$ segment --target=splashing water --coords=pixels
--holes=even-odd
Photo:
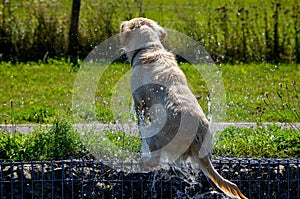
[[[204,194],[197,195],[192,198],[196,199],[229,199],[231,198],[225,195],[225,194],[214,191],[209,191],[211,192],[202,193]]]
[[[207,100],[208,100],[207,104],[208,110],[207,118],[211,125],[213,122],[213,121],[211,109],[211,101],[209,96],[207,96]]]
[[[156,196],[155,197],[160,196],[160,192],[168,193],[170,191],[166,189],[172,189],[172,198],[181,199],[231,199],[223,193],[220,193],[216,191],[212,191],[211,188],[212,188],[211,183],[208,182],[204,184],[199,183],[201,178],[206,178],[201,172],[200,170],[196,170],[187,165],[183,167],[177,167],[173,165],[165,165],[160,168],[154,171],[152,181],[151,190],[152,196]],[[165,181],[172,182],[170,186],[164,186],[163,182],[167,182]]]

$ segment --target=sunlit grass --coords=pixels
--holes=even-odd
[[[0,109],[0,123],[11,123],[13,118],[16,123],[41,122],[47,122],[47,118],[59,113],[68,113],[71,107],[73,84],[76,74],[76,73],[72,71],[71,65],[62,60],[62,61],[51,60],[49,64],[39,63],[20,63],[22,64],[1,63],[0,68],[1,79],[0,90],[0,100],[1,104]],[[39,118],[37,117],[44,117],[44,119]],[[13,106],[11,108],[11,100]]]
[[[300,146],[300,139],[299,141],[300,131],[298,130],[288,129],[284,129],[276,125],[272,126],[257,128],[243,128],[229,127],[218,133],[215,137],[215,141],[213,149],[213,153],[217,156],[237,157],[256,158],[286,158],[290,157],[299,158]]]
[[[225,65],[220,67],[223,74],[223,78],[227,96],[227,103],[228,107],[227,116],[227,121],[242,121],[263,122],[261,121],[276,122],[278,121],[283,122],[299,122],[299,118],[294,117],[291,112],[285,112],[287,115],[278,114],[278,111],[283,111],[281,107],[283,102],[279,98],[276,93],[282,89],[280,85],[285,85],[291,88],[290,89],[289,93],[285,93],[285,98],[290,95],[290,101],[285,101],[291,106],[295,107],[299,115],[300,110],[299,101],[299,82],[297,82],[300,77],[299,65],[290,64],[292,65],[281,64],[277,65],[273,64],[245,64],[243,65]],[[269,95],[270,103],[266,104],[265,102],[266,98],[266,92]],[[295,87],[291,85],[295,83]]]
[[[299,82],[297,82],[300,76],[299,65],[291,64],[282,64],[278,65],[270,64],[248,64],[228,65],[230,64],[217,66],[222,73],[222,78],[226,92],[227,116],[225,121],[238,122],[299,122],[299,118],[295,117],[299,112]],[[53,117],[60,115],[72,116],[72,99],[74,83],[77,73],[72,69],[72,65],[65,61],[50,60],[48,64],[42,63],[23,63],[19,64],[3,63],[0,64],[0,74],[1,78],[0,91],[0,123],[46,123]],[[124,93],[130,96],[130,90],[125,85],[130,84],[125,74],[130,75],[130,64],[124,64],[116,63],[109,66],[105,71],[98,83],[96,91],[95,100],[96,112],[97,120],[103,123],[116,122],[118,116],[116,104],[112,104],[112,100],[124,98]],[[208,108],[209,92],[204,80],[195,68],[188,64],[181,64],[181,67],[185,73],[191,88],[207,115]],[[129,98],[124,101],[126,107],[130,112],[131,99]],[[288,104],[291,108],[287,109],[284,103]],[[280,99],[277,92],[282,94]]]

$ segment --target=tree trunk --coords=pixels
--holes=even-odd
[[[77,60],[79,45],[78,26],[79,22],[80,4],[80,0],[73,0],[72,8],[71,25],[70,23],[69,38],[68,55],[71,56],[71,62],[75,65],[79,64],[78,63]]]

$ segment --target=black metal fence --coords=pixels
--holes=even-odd
[[[141,172],[138,164],[134,163],[120,164],[122,163],[106,163],[90,160],[64,160],[60,161],[18,162],[0,162],[0,197],[3,198],[226,198],[201,172],[199,173],[190,169],[181,170],[175,169],[162,169],[151,172]],[[214,166],[222,176],[236,183],[247,197],[256,199],[263,198],[281,198],[300,199],[300,159],[235,159],[221,158],[213,161]]]

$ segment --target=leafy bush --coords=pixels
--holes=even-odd
[[[52,126],[43,128],[35,129],[35,131],[27,134],[23,134],[18,131],[14,134],[3,131],[0,132],[0,159],[5,160],[22,161],[37,160],[47,160],[54,159],[56,160],[72,158],[96,158],[92,156],[94,155],[102,160],[122,160],[119,158],[127,158],[126,160],[133,159],[136,154],[140,152],[141,147],[141,143],[138,137],[120,132],[107,131],[103,132],[98,132],[83,130],[85,131],[78,131],[73,128],[71,123],[64,120],[55,119]]]
[[[51,128],[46,129],[39,132],[32,133],[27,141],[28,150],[32,150],[30,151],[33,152],[28,154],[34,154],[34,157],[39,157],[39,159],[62,159],[70,157],[76,158],[80,157],[86,153],[86,151],[81,141],[78,133],[72,127],[71,123],[64,121],[60,121],[56,119],[53,124]]]
[[[300,131],[292,129],[285,129],[281,127],[275,125],[273,126],[269,126],[258,128],[246,128],[228,127],[223,131],[218,133],[215,137],[215,143],[213,149],[213,153],[217,156],[240,157],[259,158],[263,157],[268,158],[284,158],[289,157],[300,158]]]
[[[10,159],[15,161],[24,160],[22,161],[36,160],[65,159],[70,157],[77,158],[83,157],[88,154],[88,152],[83,145],[80,138],[79,134],[74,130],[69,122],[64,121],[60,121],[56,119],[53,123],[51,127],[45,128],[37,129],[33,132],[26,135],[18,132],[14,135],[9,133],[1,132],[0,143],[0,159]]]
[[[25,147],[24,141],[25,135],[21,133],[17,132],[16,133],[15,135],[8,133],[10,134],[8,134],[3,131],[1,131],[0,134],[0,159],[6,159],[19,160],[23,159],[23,156],[25,152],[25,150],[24,145]]]

